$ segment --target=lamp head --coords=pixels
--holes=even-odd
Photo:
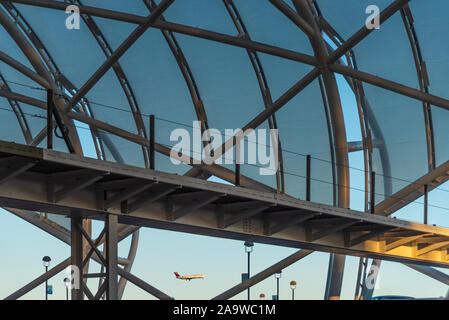
[[[51,258],[49,256],[45,256],[42,258],[43,264],[46,268],[47,267],[50,265]]]
[[[296,281],[291,281],[290,283],[291,289],[296,289],[297,284]]]
[[[245,248],[245,252],[249,253],[253,251],[254,243],[250,241],[246,241],[244,244]]]

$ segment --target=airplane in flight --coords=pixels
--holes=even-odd
[[[181,276],[179,273],[175,272],[174,273],[177,279],[183,280],[187,280],[189,281],[193,279],[203,279],[206,277],[202,274],[193,275],[189,275]]]

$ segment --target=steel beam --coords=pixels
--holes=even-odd
[[[76,105],[104,75],[126,52],[145,32],[163,13],[175,0],[162,0],[160,4],[155,9],[145,20],[145,22],[137,27],[128,37],[107,59],[104,63],[75,94],[71,100],[65,111],[69,111],[72,107]]]
[[[117,266],[118,260],[118,245],[117,233],[118,217],[115,215],[107,215],[105,225],[106,233],[106,240],[105,244],[106,252],[106,277],[105,281],[106,285],[106,300],[118,300],[118,271],[119,267]]]
[[[124,270],[119,268],[117,271],[119,275],[131,282],[140,288],[144,290],[157,298],[161,300],[173,300],[173,298],[154,287],[142,280],[130,273]]]
[[[328,57],[326,64],[331,64],[335,62],[342,56],[348,52],[370,34],[375,29],[369,29],[363,26],[353,35]],[[407,3],[411,0],[396,0],[381,12],[379,16],[380,24],[384,23],[387,20],[398,11]]]
[[[62,200],[71,194],[72,192],[81,190],[93,184],[98,181],[104,177],[104,175],[95,175],[95,176],[82,179],[54,193],[54,202],[58,202]]]
[[[44,78],[16,60],[8,55],[2,51],[0,51],[0,60],[29,78],[46,89],[50,89],[50,85],[48,81]]]
[[[53,82],[51,76],[33,47],[27,40],[23,34],[18,28],[17,26],[4,11],[0,8],[0,23],[16,43],[33,67],[38,75],[45,79],[50,85],[50,89],[54,89],[56,93],[61,94],[56,83]],[[73,145],[77,154],[83,154],[82,149],[77,132],[72,121],[63,114],[61,114],[62,120],[65,126],[69,129],[68,131],[72,145]],[[59,111],[63,109],[65,103],[63,99],[56,99],[55,104]]]
[[[30,144],[32,140],[31,131],[26,117],[20,104],[16,101],[11,99],[7,99],[9,104],[17,119],[20,128],[23,134],[25,142],[28,144]],[[8,82],[0,72],[0,88],[1,88],[7,91],[11,91],[11,89],[8,83]]]
[[[222,212],[220,212],[220,218],[218,224],[219,228],[226,228],[241,221],[245,219],[248,219],[256,215],[273,206],[273,204],[269,204],[264,203],[256,205],[256,207],[250,208],[243,210],[237,210],[240,212],[231,214],[228,215],[226,209]]]
[[[88,124],[93,127],[100,129],[141,145],[148,146],[150,142],[142,137],[106,123],[78,113],[68,111],[67,116],[80,122]],[[230,182],[234,181],[234,175],[232,171],[226,168],[213,164],[211,165],[195,165],[195,167],[201,168],[201,169],[226,181]],[[247,177],[243,176],[241,178],[241,186],[268,191],[272,191],[271,188],[261,183]],[[162,145],[156,143],[155,146],[156,151],[167,156],[171,155],[171,149]],[[193,164],[193,159],[184,154],[182,160],[187,164]],[[261,120],[262,123],[265,120]],[[1,89],[0,94],[1,96]]]
[[[209,204],[218,199],[224,195],[213,193],[206,192],[198,196],[193,196],[193,201],[187,204],[182,206],[178,209],[177,209],[170,214],[170,219],[173,220],[177,220],[184,216],[197,210]]]
[[[118,60],[112,67],[116,77],[122,88],[123,92],[126,97],[135,122],[138,133],[145,138],[147,137],[145,127],[136,97],[124,70],[122,68]],[[92,35],[96,40],[100,48],[107,58],[113,53],[111,46],[99,27],[91,16],[87,14],[82,14],[81,16]],[[144,161],[146,166],[148,166],[148,158],[145,147],[142,147]],[[78,0],[70,0],[69,2],[80,7],[83,4]],[[85,99],[83,102],[88,105],[90,103]],[[92,115],[92,110],[90,110],[90,114]]]
[[[408,267],[425,275],[431,278],[449,286],[449,275],[446,274],[431,267],[426,266],[422,266],[409,264],[404,264]]]
[[[399,239],[386,244],[386,251],[389,251],[397,248],[401,246],[406,245],[419,239],[427,235],[425,234],[419,234],[419,235],[404,237],[399,238]]]
[[[51,235],[67,244],[70,244],[70,234],[68,230],[51,221],[47,219],[42,219],[40,215],[32,211],[22,210],[11,208],[2,208],[7,211],[28,222]]]
[[[384,227],[380,227],[375,229],[354,239],[350,239],[349,237],[348,246],[351,247],[357,245],[363,242],[374,238],[382,234],[391,229],[392,228]],[[349,236],[350,238],[350,233]]]
[[[396,238],[401,234],[408,236],[433,233],[432,243],[443,243],[449,240],[449,231],[443,228],[409,222],[321,204],[317,204],[277,194],[225,185],[188,177],[168,174],[151,170],[80,157],[65,153],[8,143],[0,143],[0,154],[18,155],[40,160],[41,165],[11,180],[5,185],[0,185],[0,205],[22,209],[31,209],[70,216],[74,216],[77,211],[82,217],[104,220],[108,214],[118,215],[121,223],[236,239],[248,239],[249,235],[253,241],[322,251],[418,264],[423,263],[436,266],[448,266],[447,256],[441,247],[415,257],[411,245],[403,246],[387,252],[381,242]],[[224,197],[194,211],[176,221],[171,221],[167,217],[170,212],[166,205],[166,200],[162,198],[131,213],[122,212],[121,208],[113,207],[106,211],[100,208],[97,201],[98,185],[92,185],[81,191],[77,191],[57,204],[47,202],[46,185],[47,175],[54,172],[39,172],[40,168],[55,168],[55,173],[61,171],[60,166],[64,167],[65,172],[77,170],[106,171],[110,173],[104,182],[134,178],[141,179],[142,183],[154,181],[177,188],[181,186],[189,192],[207,191]],[[308,220],[315,226],[315,230],[325,229],[329,224],[329,218],[345,219],[355,225],[348,230],[371,230],[376,226],[390,227],[398,231],[385,233],[380,239],[370,239],[350,248],[345,246],[343,230],[311,242],[307,240],[304,225],[296,225],[278,234],[266,236],[264,226],[266,221],[277,223],[282,214],[293,210],[298,210],[317,214],[322,216]],[[234,203],[234,210],[240,211],[246,207],[250,209],[268,205],[272,207],[251,216],[251,229],[246,229],[240,224],[235,224],[223,229],[217,227],[217,218],[220,214],[220,207],[229,206]],[[101,186],[102,180],[96,183]],[[240,220],[246,217],[238,216]]]
[[[449,160],[437,167],[437,168],[408,185],[377,205],[375,209],[376,214],[385,215],[383,216],[390,215],[424,195],[424,187],[426,184],[428,193],[449,180]]]
[[[282,260],[261,272],[253,276],[247,280],[216,296],[211,300],[227,300],[260,282],[266,279],[275,273],[280,271],[307,256],[311,254],[314,251],[306,250],[301,250],[297,252]]]
[[[54,222],[46,218],[43,218],[38,214],[32,211],[16,209],[12,208],[3,208],[7,211],[15,215],[32,224],[42,230],[48,233],[56,238],[69,245],[71,244],[71,236],[70,231],[66,229]],[[119,242],[123,240],[138,230],[139,228],[135,226],[128,226],[119,228],[118,237]],[[130,259],[118,258],[118,264],[122,265],[126,267],[128,266]],[[96,247],[104,243],[105,239],[100,236],[94,243],[98,243]],[[97,257],[95,256],[91,258],[99,263],[103,262]],[[83,265],[86,263],[83,261]]]
[[[312,56],[254,41],[250,41],[236,37],[203,29],[188,26],[159,20],[152,23],[152,27],[177,33],[179,33],[236,46],[257,51],[271,55],[316,66],[317,62]],[[145,17],[104,9],[86,6],[80,6],[80,13],[84,13],[104,18],[118,20],[141,25],[145,23]],[[67,5],[58,1],[46,0],[12,0],[11,2],[31,5],[65,11]]]
[[[329,112],[332,125],[332,133],[334,145],[336,174],[337,193],[336,206],[343,208],[348,208],[350,203],[349,196],[349,187],[350,183],[349,178],[349,170],[348,149],[345,125],[339,91],[335,76],[328,67],[326,67],[321,71],[325,88],[326,96],[329,103]],[[324,40],[322,36],[318,25],[307,0],[292,0],[298,14],[302,16],[315,30],[315,36],[310,39],[316,58],[322,66],[326,66],[329,58],[329,54]],[[344,256],[330,257],[329,275],[325,294],[325,299],[339,299],[341,289],[345,259]]]
[[[46,110],[47,109],[46,102],[41,100],[37,99],[27,96],[12,92],[13,91],[2,89],[0,89],[0,96],[9,99],[25,103],[34,106],[38,107],[38,108]]]
[[[129,199],[140,194],[154,185],[153,183],[145,183],[145,184],[132,187],[126,189],[118,192],[111,197],[106,199],[104,205],[105,210],[106,210],[117,204],[121,202]]]
[[[301,79],[293,86],[274,102],[272,103],[270,107],[266,108],[254,118],[246,125],[242,129],[243,133],[247,132],[248,129],[255,129],[286,104],[311,83],[321,74],[318,68],[314,68],[314,69]],[[234,137],[231,137],[221,146],[214,150],[214,156],[212,159],[216,160],[227,151],[234,147],[235,141]]]
[[[364,284],[360,298],[360,300],[371,300],[374,292],[378,276],[379,276],[381,264],[382,264],[382,260],[376,259],[377,260],[373,260],[370,270],[364,282]],[[366,282],[367,280],[371,281],[369,287]]]
[[[290,228],[307,221],[312,218],[317,216],[316,214],[312,213],[305,213],[298,212],[298,214],[294,216],[289,217],[282,222],[279,222],[272,226],[269,225],[269,221],[265,233],[265,234],[270,236],[274,234],[278,233],[286,229]]]
[[[182,74],[190,94],[193,105],[195,109],[198,121],[200,121],[202,126],[201,130],[203,131],[209,128],[208,123],[208,119],[206,111],[194,76],[187,59],[179,43],[176,39],[176,37],[174,33],[170,31],[161,29],[161,32],[165,39],[175,59]],[[146,5],[150,12],[151,12],[158,6],[154,0],[143,0],[144,4]],[[159,20],[166,21],[162,14]]]
[[[3,184],[23,173],[36,165],[36,161],[22,161],[18,160],[18,163],[12,164],[3,172],[0,172],[0,184]]]
[[[345,75],[387,90],[395,92],[420,101],[426,102],[433,105],[444,109],[449,111],[449,100],[424,92],[415,89],[371,74],[358,70],[345,66],[337,64],[332,64],[328,67],[333,71]]]
[[[428,245],[421,249],[418,249],[416,253],[416,256],[420,256],[427,253],[438,249],[445,248],[449,247],[449,241],[443,241],[445,242],[441,242]]]
[[[426,63],[423,58],[417,34],[414,28],[414,19],[412,13],[408,4],[401,9],[401,15],[410,43],[415,63],[420,90],[427,93],[429,92],[429,77],[427,71]],[[435,141],[431,106],[427,103],[423,102],[423,109],[426,132],[428,156],[429,171],[434,170],[436,165],[435,152]],[[425,207],[427,210],[427,203]]]
[[[272,5],[274,6],[293,22],[296,25],[310,38],[314,38],[318,36],[319,38],[319,31],[318,31],[311,26],[308,22],[299,15],[286,3],[282,0],[269,0]]]
[[[83,261],[83,245],[82,234],[79,228],[80,224],[82,227],[82,218],[76,215],[71,218],[71,257],[70,264],[77,267],[79,272],[80,279],[79,288],[73,285],[71,294],[72,300],[83,300],[84,296],[81,284],[83,277],[83,268],[84,270]]]
[[[247,49],[247,53],[255,74],[260,90],[262,98],[264,102],[265,108],[269,109],[273,102],[270,88],[266,76],[265,71],[257,51]],[[237,31],[241,37],[250,40],[251,36],[233,0],[222,0],[225,6],[229,15],[234,23]],[[278,136],[278,158],[279,168],[276,173],[277,193],[285,193],[285,181],[283,165],[283,155],[281,139]],[[276,115],[274,114],[267,119],[269,128],[274,130],[278,129]],[[233,183],[237,186],[237,180]],[[237,176],[241,178],[241,175]]]
[[[177,187],[175,187],[167,185],[162,185],[148,195],[143,195],[138,198],[133,202],[128,205],[128,212],[131,213],[137,210],[142,207],[150,204],[166,196],[171,193],[177,189]]]
[[[128,232],[132,230],[129,229],[135,229],[135,230],[132,234],[131,242],[129,251],[127,259],[131,262],[124,266],[124,271],[129,272],[130,272],[136,255],[138,246],[140,230],[137,228],[133,226],[129,227],[128,228]],[[118,298],[121,300],[124,292],[127,281],[125,277],[120,277],[120,279],[118,285]],[[121,241],[122,237],[126,236],[127,235],[123,232],[124,233],[119,233],[119,241]],[[120,269],[118,266],[117,270],[119,271]]]
[[[326,237],[335,233],[343,230],[355,224],[355,222],[353,221],[346,221],[346,222],[332,226],[327,226],[323,228],[315,233],[310,232],[308,236],[308,240],[312,242],[322,238]]]
[[[55,62],[49,51],[31,26],[17,8],[12,3],[8,2],[1,3],[17,26],[28,39],[28,40],[34,47],[38,49],[36,53],[40,56],[42,61],[46,66],[55,80],[58,86],[64,87],[64,89],[68,91],[72,96],[76,89],[74,86],[62,73]],[[91,128],[91,134],[98,158],[102,157],[99,149],[103,149],[102,141],[98,140],[95,136],[99,133],[94,128]],[[86,108],[88,109],[92,117],[93,115],[92,110],[87,100],[83,100],[81,109],[86,113]],[[32,142],[41,141],[46,135],[46,131],[42,134],[35,138]],[[113,152],[114,148],[109,144],[110,151]],[[26,142],[30,145],[31,138]],[[119,161],[118,157],[116,160]]]
[[[57,265],[31,282],[7,297],[3,300],[16,300],[18,299],[47,280],[51,278],[59,273],[69,266],[71,262],[71,258],[67,258],[67,259]]]
[[[93,253],[96,253],[98,260],[96,260],[105,266],[107,265],[107,263],[103,255],[99,250],[98,247],[106,232],[105,228],[104,227],[102,231],[100,234],[97,239],[93,242],[89,235],[84,232],[83,234],[88,242],[90,247],[90,248],[83,260],[83,266],[85,266],[91,257]],[[85,273],[84,278],[88,278],[91,277],[86,274]]]

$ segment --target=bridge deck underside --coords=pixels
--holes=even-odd
[[[279,194],[226,185],[208,181],[92,159],[64,153],[6,142],[0,142],[0,206],[12,208],[46,212],[69,216],[81,216],[86,218],[102,220],[109,214],[117,215],[120,223],[240,240],[251,240],[255,242],[394,261],[443,267],[449,267],[449,230],[443,228],[309,202]]]

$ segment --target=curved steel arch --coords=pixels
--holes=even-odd
[[[336,80],[335,75],[329,68],[325,67],[321,70],[327,98],[330,108],[329,110],[332,124],[332,129],[335,154],[335,163],[337,174],[337,200],[336,204],[338,207],[349,208],[349,186],[350,188],[349,173],[348,146],[346,138],[346,131],[341,102],[338,86]],[[322,66],[326,66],[328,58],[330,57],[325,41],[321,34],[320,29],[316,22],[316,14],[310,4],[307,0],[292,0],[298,14],[304,18],[306,22],[312,26],[316,32],[309,38],[316,57],[320,62]],[[325,299],[339,299],[341,292],[345,260],[345,256],[332,254],[330,257],[327,284],[326,286]]]
[[[344,76],[345,79],[356,97],[360,124],[363,148],[365,170],[365,211],[368,211],[368,191],[373,187],[370,183],[371,177],[369,173],[373,170],[372,154],[374,146],[372,135],[369,128],[369,123],[374,131],[374,136],[378,138],[381,142],[379,148],[379,152],[381,159],[383,171],[384,185],[384,191],[386,195],[392,195],[392,181],[386,177],[391,177],[391,170],[388,152],[382,132],[378,124],[375,116],[364,94],[363,84],[360,80],[354,79]],[[318,4],[315,0],[314,5],[320,25],[337,47],[340,47],[345,41],[338,33],[326,20],[323,16]],[[356,56],[352,48],[345,53],[347,64],[358,71]],[[359,266],[358,279],[366,272],[368,261],[365,261],[364,268],[361,257]],[[372,264],[380,267],[381,261],[375,260]],[[363,288],[361,295],[362,297],[367,295],[366,288]],[[356,298],[359,292],[359,281],[357,279]],[[376,205],[371,203],[370,206]]]
[[[249,58],[257,79],[265,107],[267,110],[273,103],[270,89],[266,78],[264,69],[258,55],[257,51],[246,49]],[[251,41],[251,37],[237,8],[233,0],[222,0],[240,36]],[[278,153],[279,169],[276,173],[277,192],[281,193],[285,193],[284,172],[281,140],[279,137],[278,146]],[[275,113],[268,119],[269,128],[277,130],[278,128]]]
[[[38,36],[33,29],[20,12],[12,3],[1,3],[6,10],[10,13],[11,17],[15,18],[16,25],[20,27],[23,32],[36,49],[46,66],[53,76],[58,86],[64,87],[65,89],[73,94],[77,90],[73,84],[68,80],[60,70],[55,61],[46,47],[40,40]],[[116,161],[123,163],[120,153],[116,149],[114,145],[107,136],[102,136],[95,127],[90,126],[92,138],[97,154],[97,158],[101,159],[101,155],[104,155],[103,145],[103,141],[111,151]],[[124,267],[128,272],[131,269],[137,248],[138,238],[138,233],[132,237],[128,259],[129,263]],[[126,84],[130,85],[119,65],[116,65],[114,69],[120,82],[124,88],[125,93],[130,102],[135,96],[129,97],[126,90]],[[92,109],[87,99],[80,100],[81,112],[88,113],[93,117]],[[97,37],[103,36],[98,31],[96,32],[91,28],[95,27],[93,19],[90,23],[86,22],[93,34]],[[122,296],[126,283],[126,279],[122,278],[119,284],[119,295]],[[18,104],[17,100],[7,99],[12,103]],[[90,235],[90,223],[87,223],[86,226]],[[26,142],[30,144],[35,141],[30,139]],[[44,128],[43,133],[46,133],[46,128]],[[124,79],[119,78],[123,74]],[[144,134],[146,130],[141,130]],[[44,136],[43,134],[40,138],[41,140]],[[96,137],[102,137],[97,140]],[[142,147],[143,151],[146,148]],[[99,39],[96,40],[101,43]],[[104,40],[107,46],[106,40]],[[100,153],[100,147],[102,151]],[[134,109],[133,114],[135,115]]]
[[[58,86],[60,86],[69,92],[72,96],[76,93],[77,89],[64,75],[60,70],[46,47],[39,38],[31,26],[16,7],[10,2],[1,3],[13,18],[17,26],[21,29],[23,33],[33,45],[39,55],[53,76],[54,79]],[[99,159],[104,155],[104,152],[103,141],[111,151],[116,161],[120,163],[124,163],[122,157],[108,137],[100,132],[95,127],[90,126],[92,133],[93,142],[97,151],[97,155]],[[90,115],[88,116],[95,118],[93,111],[88,100],[83,98],[80,103],[81,108],[76,108],[78,112],[83,112]],[[43,139],[46,133],[44,128],[43,132],[38,139]],[[95,138],[101,136],[101,139]]]
[[[361,110],[365,114],[364,119],[370,123],[374,131],[374,136],[378,138],[382,143],[378,146],[382,163],[383,171],[385,195],[387,197],[392,194],[392,182],[390,178],[392,176],[388,153],[382,132],[363,92],[363,83],[359,80],[352,79],[353,85],[345,75],[346,80],[351,87],[356,96],[358,101],[365,105]],[[413,15],[407,3],[399,10],[401,15],[407,35],[409,39],[417,73],[419,85],[422,92],[429,93],[429,85],[426,67],[422,56],[418,38],[413,26],[414,22]],[[434,136],[430,103],[423,101],[423,109],[426,132],[429,171],[435,169],[435,151]],[[366,136],[362,127],[363,148],[366,159],[366,150],[370,148],[369,157],[369,167],[366,166],[365,174],[367,183],[365,190],[368,191],[368,181],[367,172],[373,170],[367,168],[372,168],[372,149],[375,145],[370,133]],[[320,21],[328,31],[330,37],[334,36],[339,40],[333,42],[339,47],[344,41],[325,19],[321,14],[318,3],[313,2],[320,16]],[[352,49],[346,52],[348,64],[357,69],[356,55]],[[362,297],[368,297],[372,296],[372,290],[368,290],[364,289],[361,294]],[[381,261],[375,260],[372,264],[380,267]],[[365,144],[368,138],[370,145]],[[367,197],[365,202],[367,206]],[[359,269],[359,277],[361,270]]]
[[[52,80],[51,75],[46,68],[44,64],[30,43],[25,37],[18,27],[4,11],[4,10],[0,8],[0,23],[19,47],[38,74],[46,80],[49,84],[51,89],[55,90],[57,94],[62,95],[56,83]],[[74,125],[73,120],[67,118],[65,114],[61,112],[62,121],[66,124],[71,142],[77,154],[82,154],[82,149],[78,134]],[[55,99],[55,104],[59,111],[64,109],[65,102],[60,98]]]
[[[410,43],[413,56],[415,63],[420,90],[425,93],[429,93],[429,88],[430,84],[426,66],[421,50],[418,37],[415,31],[413,15],[408,4],[400,10],[401,15]],[[436,168],[436,159],[435,140],[433,126],[431,105],[427,102],[423,102],[423,109],[426,132],[429,170],[430,171]]]
[[[53,76],[54,79],[57,84],[69,92],[73,95],[77,89],[64,75],[60,70],[49,51],[29,23],[17,8],[11,2],[2,2],[1,5],[9,12],[10,16],[14,18],[16,25],[21,29],[23,33],[33,45],[39,55]],[[92,138],[99,160],[101,156],[100,154],[104,154],[104,147],[101,139],[96,139],[99,135],[95,128],[91,127],[92,134]],[[90,115],[93,116],[93,111],[87,99],[83,99],[81,102],[81,108],[85,113],[89,112]],[[107,139],[106,144],[113,154],[118,155],[117,151],[114,152],[115,148]],[[120,157],[115,156],[116,160],[119,161]],[[46,136],[41,135],[41,140]],[[46,134],[45,128],[42,132]]]
[[[31,132],[26,118],[20,105],[19,102],[13,99],[7,99],[10,106],[16,117],[24,137],[26,144],[30,144],[32,140]],[[2,89],[11,92],[11,90],[9,86],[7,81],[1,73],[0,74],[0,89]]]
[[[124,71],[119,62],[116,62],[112,67],[117,79],[120,84],[129,104],[138,132],[138,134],[147,139],[149,138],[146,132],[144,122],[140,110],[139,105],[129,81]],[[113,54],[113,51],[108,42],[101,29],[90,15],[82,12],[80,15],[91,34],[94,37],[100,48],[107,58]],[[148,167],[149,163],[148,150],[142,146],[142,150],[145,166]],[[80,0],[67,0],[72,4],[79,6],[84,6]]]
[[[382,164],[384,181],[384,191],[385,195],[392,195],[392,180],[386,178],[391,177],[391,170],[388,152],[382,132],[375,116],[372,111],[370,105],[365,96],[362,81],[342,75],[356,97],[360,123],[363,149],[364,153],[365,173],[365,211],[368,211],[368,192],[370,188],[369,179],[370,181],[369,173],[373,170],[372,157],[372,151],[374,147],[379,148],[379,152]],[[317,2],[314,2],[318,16],[320,25],[337,47],[341,46],[344,40],[338,33],[326,20],[323,16]],[[358,71],[357,61],[355,52],[351,49],[345,54],[347,65]],[[376,143],[373,139],[373,133],[375,138],[381,143]],[[370,126],[374,132],[371,133]]]
[[[197,115],[197,119],[201,122],[202,126],[201,130],[206,130],[209,128],[207,114],[205,110],[203,102],[201,98],[200,92],[198,87],[194,76],[192,72],[187,59],[184,54],[182,49],[173,32],[166,30],[161,30],[161,34],[162,33],[174,57],[185,80],[187,86],[190,93],[193,104]],[[149,10],[150,12],[155,9],[157,5],[154,0],[142,0]],[[160,20],[165,21],[164,15],[161,15]]]

